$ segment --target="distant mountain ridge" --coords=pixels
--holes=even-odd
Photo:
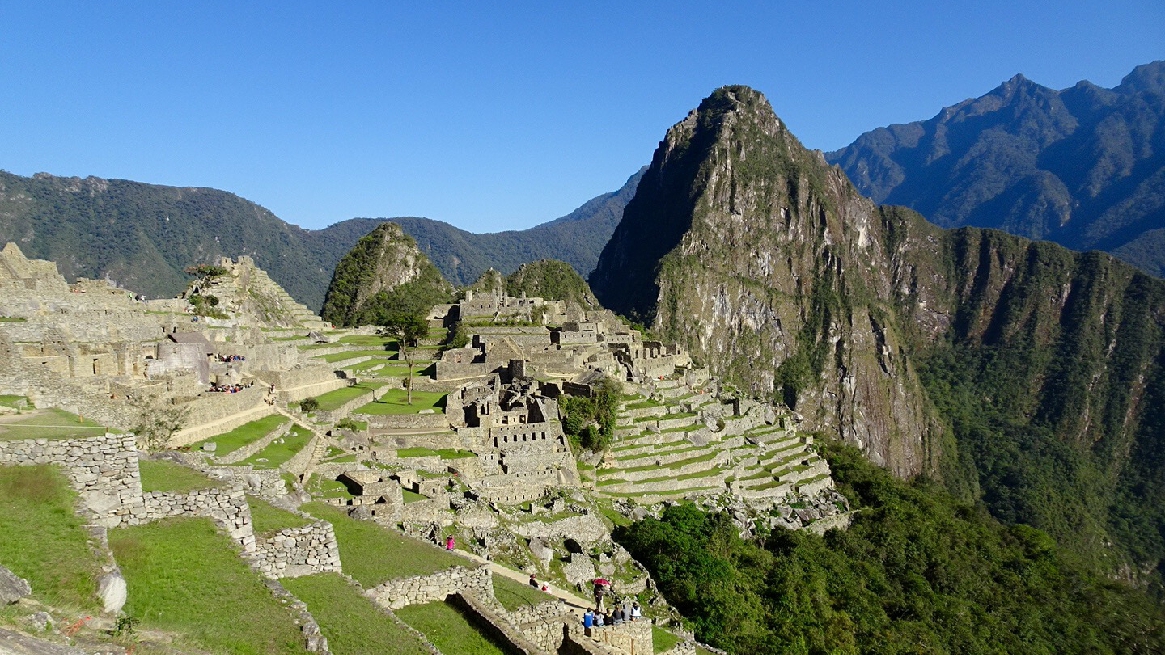
[[[171,297],[182,291],[187,281],[182,269],[193,264],[211,262],[220,257],[248,255],[296,299],[318,312],[337,262],[364,236],[388,219],[401,225],[453,284],[469,284],[490,266],[509,274],[521,264],[547,258],[565,260],[585,275],[591,271],[643,172],[634,174],[621,189],[595,197],[568,215],[529,229],[477,235],[428,218],[359,218],[342,221],[320,230],[309,230],[287,223],[259,205],[229,192],[209,188],[173,187],[130,181],[55,176],[42,173],[27,178],[0,170],[0,244],[14,240],[28,256],[56,261],[66,278],[109,278],[150,297]]]
[[[1158,277],[1165,276],[1165,60],[1138,66],[1111,90],[1084,81],[1057,92],[1018,75],[985,95],[946,108],[929,120],[880,128],[864,134],[847,147],[826,155],[828,162],[840,165],[858,189],[877,202],[909,206],[942,227],[974,226],[996,228],[1027,238],[1049,240],[1078,251],[1104,250]]]

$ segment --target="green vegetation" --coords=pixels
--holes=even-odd
[[[253,653],[303,653],[303,640],[288,608],[281,606],[266,588],[259,574],[252,571],[236,553],[236,546],[224,535],[218,532],[209,518],[172,518],[146,525],[115,529],[109,535],[110,545],[126,579],[128,588],[127,615],[137,618],[143,627],[183,633],[197,646],[210,652]]]
[[[560,404],[564,413],[563,428],[568,436],[580,443],[582,447],[597,452],[604,450],[609,447],[614,437],[616,427],[618,407],[622,394],[622,386],[616,379],[604,378],[595,384],[593,397],[575,396],[565,396]]]
[[[33,409],[34,407],[32,403],[24,396],[8,394],[0,394],[0,406],[4,406],[17,409]]]
[[[416,391],[412,392],[413,404],[409,405],[406,391],[402,389],[393,389],[388,391],[380,398],[357,409],[354,413],[369,415],[387,415],[414,414],[425,409],[437,409],[443,412],[445,398],[445,394],[440,392],[428,392]]]
[[[544,602],[556,600],[555,597],[531,586],[527,583],[522,583],[494,573],[493,578],[495,597],[508,611],[514,611],[523,607],[536,605]]]
[[[446,602],[434,602],[421,605],[414,605],[394,611],[398,617],[425,635],[444,655],[505,655],[507,651],[489,639],[471,623],[469,618],[461,610]]]
[[[652,628],[653,653],[662,653],[670,650],[680,643],[681,639],[676,635],[658,626],[653,625]]]
[[[31,583],[34,599],[53,605],[91,611],[99,609],[95,595],[97,580],[101,573],[101,561],[88,544],[88,535],[84,527],[86,521],[73,513],[78,499],[63,474],[54,465],[34,466],[4,466],[0,468],[0,563]]]
[[[334,411],[350,401],[369,394],[381,387],[382,383],[368,381],[327,392],[315,398],[317,408],[310,411]]]
[[[660,520],[650,518],[616,531],[616,538],[650,569],[666,597],[689,619],[699,639],[734,652],[856,653],[913,652],[988,652],[1139,653],[1160,652],[1165,643],[1165,612],[1142,593],[1090,574],[1062,555],[1048,535],[1026,526],[1007,527],[928,482],[904,483],[866,461],[855,448],[830,443],[825,449],[839,487],[857,510],[851,529],[818,536],[805,531],[777,530],[758,540],[741,540],[730,516],[705,514],[690,504],[667,508]]]
[[[428,655],[429,651],[413,634],[400,626],[343,578],[336,574],[328,573],[283,580],[281,584],[307,605],[309,610],[320,625],[322,634],[328,639],[329,649],[336,655],[379,655],[386,653],[405,655]]]
[[[89,419],[83,419],[77,415],[55,408],[46,408],[6,418],[0,422],[0,440],[57,439],[72,439],[104,435],[106,428]]]
[[[337,264],[324,301],[321,318],[339,326],[372,325],[385,325],[389,314],[423,315],[431,306],[451,300],[452,288],[442,277],[440,272],[417,247],[415,240],[406,234],[395,223],[381,223],[359,240]],[[404,276],[408,266],[416,266],[415,275],[409,275],[408,281],[390,288],[381,288],[384,271],[394,270],[398,276]]]
[[[164,460],[140,459],[139,467],[143,492],[157,492],[186,493],[197,490],[205,489],[220,488],[224,486],[221,481],[213,480],[197,471],[172,461]]]
[[[543,259],[521,265],[517,270],[505,279],[505,294],[515,297],[520,297],[524,294],[529,297],[539,297],[549,300],[561,300],[586,308],[598,307],[598,303],[586,282],[572,266],[566,262],[549,259]]]
[[[390,345],[394,343],[393,339],[374,334],[370,335],[356,334],[342,336],[337,343],[364,346],[376,346],[387,349]]]
[[[275,414],[244,424],[226,433],[215,436],[193,445],[192,449],[200,449],[202,445],[208,442],[214,442],[216,446],[213,454],[217,457],[222,457],[269,434],[284,425],[289,420],[282,415]]]
[[[292,512],[275,507],[261,498],[253,496],[248,496],[248,504],[250,508],[253,532],[257,536],[269,536],[283,529],[304,527],[312,522]]]
[[[331,506],[316,502],[305,505],[302,509],[312,515],[332,523],[340,549],[341,560],[344,564],[344,571],[360,582],[366,588],[372,588],[388,580],[413,575],[424,575],[457,565],[466,565],[467,560],[385,528],[373,523],[350,518],[342,511]]]
[[[416,502],[429,499],[427,496],[414,492],[408,489],[402,489],[402,494],[403,500],[406,504],[409,503]]]
[[[289,460],[305,447],[313,436],[310,430],[297,424],[292,427],[288,434],[274,441],[261,451],[239,463],[241,465],[250,465],[257,469],[276,469]]]
[[[412,448],[403,448],[397,450],[397,456],[402,458],[411,457],[421,457],[438,456],[442,459],[450,460],[476,457],[475,453],[458,449],[433,449],[422,447],[414,447]]]

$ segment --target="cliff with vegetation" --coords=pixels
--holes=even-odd
[[[410,313],[426,312],[432,305],[451,300],[453,289],[427,257],[417,249],[416,242],[394,223],[382,223],[364,237],[339,261],[328,289],[321,318],[338,326],[382,324],[388,311],[406,310]]]
[[[648,323],[662,335],[680,341],[717,373],[753,394],[776,396],[805,416],[809,426],[838,434],[899,475],[936,477],[961,498],[979,500],[1003,520],[1045,528],[1077,555],[1114,574],[1149,580],[1165,557],[1165,468],[1160,440],[1165,419],[1162,329],[1165,318],[1165,284],[1103,254],[1081,254],[993,231],[968,228],[944,232],[908,209],[877,206],[858,192],[840,169],[828,167],[820,153],[807,151],[785,128],[762,95],[743,86],[718,89],[684,120],[669,130],[590,281],[605,305]]]

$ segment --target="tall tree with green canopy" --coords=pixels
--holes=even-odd
[[[400,356],[406,361],[407,375],[406,381],[407,399],[407,404],[412,405],[412,347],[420,339],[428,335],[428,323],[419,311],[411,311],[403,306],[383,312],[378,333],[384,336],[390,336],[397,339]]]

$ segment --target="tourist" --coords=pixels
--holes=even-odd
[[[642,617],[642,613],[641,608],[637,601],[633,603],[631,611],[631,620],[636,621]]]
[[[453,535],[449,535],[446,539],[445,544],[445,549],[448,551],[453,551],[455,548],[455,540]]]
[[[538,588],[539,584],[536,578],[535,574],[532,573],[529,578],[529,583],[531,587]]]
[[[548,583],[549,582],[543,582],[541,586],[541,591],[545,593],[551,593],[550,587]]]
[[[594,624],[595,618],[595,614],[588,608],[585,612],[583,616],[583,624],[585,628],[591,628]]]
[[[622,608],[616,607],[612,614],[612,621],[613,625],[621,625],[624,621]]]

